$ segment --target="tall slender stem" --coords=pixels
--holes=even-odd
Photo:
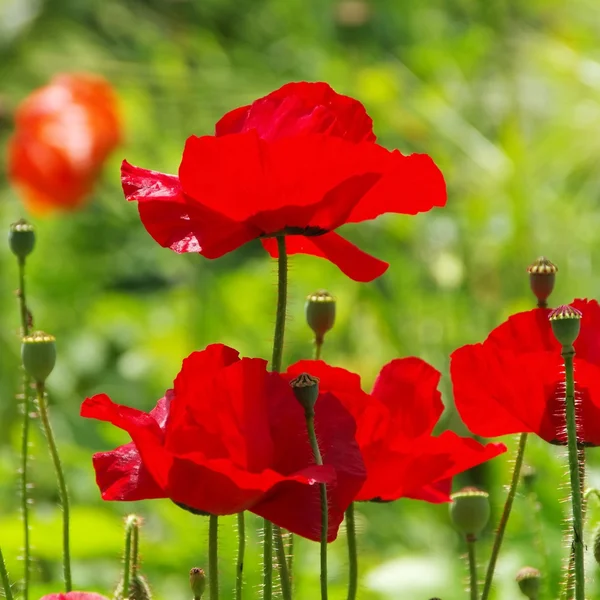
[[[315,360],[320,360],[321,356],[323,343],[324,341],[324,337],[322,336],[317,335],[315,338]]]
[[[563,348],[562,352],[565,368],[566,392],[565,409],[569,462],[573,519],[573,541],[575,569],[575,600],[585,600],[585,583],[584,560],[583,529],[582,498],[578,457],[576,420],[574,389],[574,373],[573,364],[574,350],[572,346]]]
[[[321,591],[321,600],[327,600],[328,594],[327,584],[328,580],[327,549],[328,527],[328,505],[326,484],[319,484],[320,492],[321,514],[321,530],[320,553],[320,561],[321,571],[320,575]],[[324,465],[316,436],[314,418],[314,410],[306,410],[306,420],[310,443],[314,456],[316,465]]]
[[[470,590],[470,600],[478,600],[478,582],[477,573],[476,552],[475,548],[476,544],[476,539],[473,537],[467,537],[468,558],[469,566]]]
[[[491,589],[496,564],[502,543],[505,531],[510,515],[520,477],[528,434],[523,432],[519,437],[519,441],[511,482],[501,517],[495,537],[488,565],[482,593],[481,600],[487,600]]]
[[[271,365],[271,372],[281,372],[282,362],[287,304],[288,263],[285,236],[277,236],[278,256],[278,278],[277,299],[276,318]],[[268,520],[264,518],[263,531],[263,600],[271,600],[272,596],[273,544],[273,526]],[[282,590],[285,585],[282,580]]]
[[[239,512],[237,516],[238,530],[238,549],[236,571],[236,594],[235,596],[236,600],[242,600],[243,579],[243,575],[245,555],[245,517],[244,512]]]
[[[218,563],[218,516],[211,514],[209,518],[209,555],[208,559],[209,569],[209,580],[210,600],[218,600],[219,594]]]
[[[0,577],[3,586],[5,598],[7,600],[13,600],[13,596],[7,569],[4,560],[1,548],[0,549]]]
[[[23,599],[28,600],[31,565],[30,544],[28,481],[29,426],[30,420],[30,406],[31,380],[28,374],[23,369],[23,402],[22,406],[23,414],[21,449],[20,485],[21,499],[21,510],[23,522],[24,544],[24,570]],[[18,257],[19,286],[18,295],[22,337],[29,335],[29,323],[25,287],[25,257]]]
[[[128,598],[130,591],[131,558],[132,532],[132,528],[128,522],[127,524],[125,534],[124,562],[122,584],[122,590],[123,598]]]
[[[358,585],[358,566],[357,551],[354,503],[351,503],[345,513],[346,519],[346,528],[349,564],[349,579],[347,600],[356,600]]]
[[[282,531],[281,528],[275,525],[273,528],[274,530],[274,536],[276,548],[278,569],[280,576],[282,596],[284,600],[292,600],[292,593],[290,575],[288,568],[288,558],[286,554]]]
[[[45,393],[45,387],[44,383],[37,382],[36,387],[40,416],[56,474],[59,491],[60,499],[63,511],[63,572],[66,591],[70,592],[72,588],[69,533],[69,501],[66,483],[62,466],[55,439],[49,418],[48,408]]]

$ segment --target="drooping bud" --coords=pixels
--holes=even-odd
[[[195,567],[190,570],[190,584],[193,595],[194,600],[200,600],[204,593],[206,586],[206,576],[204,570],[197,567]]]
[[[539,570],[531,567],[524,567],[517,572],[516,581],[522,594],[530,600],[538,600],[541,581],[541,574]]]
[[[578,337],[580,330],[580,322],[582,318],[582,313],[578,310],[568,305],[562,305],[552,311],[549,316],[553,332],[555,337],[564,348],[570,348]]]
[[[151,600],[152,596],[150,588],[145,578],[136,572],[132,574],[129,583],[129,595],[125,595],[123,587],[123,580],[121,579],[113,596],[113,600]]]
[[[8,239],[10,248],[13,254],[19,258],[19,260],[24,260],[33,250],[35,243],[35,234],[34,227],[24,219],[20,219],[20,220],[10,225]]]
[[[315,334],[315,340],[318,344],[322,344],[325,333],[333,327],[335,322],[336,308],[336,300],[329,292],[322,290],[309,295],[306,300],[305,307],[306,321]]]
[[[314,407],[319,395],[319,379],[307,373],[303,373],[290,381],[290,385],[297,400],[303,407],[307,413],[314,414]]]
[[[530,285],[531,289],[538,301],[538,307],[543,308],[547,306],[547,299],[553,291],[556,273],[558,272],[558,268],[549,260],[545,257],[541,256],[527,268],[530,280]]]
[[[54,336],[48,334],[41,331],[38,331],[23,338],[21,350],[22,362],[26,371],[37,384],[43,384],[54,368],[56,360],[56,349]]]
[[[451,495],[450,514],[451,519],[456,529],[468,538],[476,539],[488,523],[490,515],[489,493],[473,487],[466,487],[461,490]]]

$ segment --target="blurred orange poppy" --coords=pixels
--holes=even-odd
[[[14,186],[19,190],[22,200],[31,212],[41,214],[55,210],[73,210],[79,207],[90,192],[105,160],[121,139],[121,127],[116,95],[108,82],[95,74],[58,74],[45,86],[36,90],[21,103],[15,114],[15,132],[8,145],[8,175]]]

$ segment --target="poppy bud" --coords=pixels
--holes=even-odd
[[[546,258],[542,256],[532,263],[527,269],[529,276],[531,289],[538,301],[538,307],[545,308],[547,305],[547,299],[553,290],[555,282],[555,278],[558,268],[550,261]]]
[[[318,398],[319,392],[319,379],[310,375],[307,373],[301,373],[299,376],[290,381],[290,385],[296,398],[303,407],[307,413],[314,414],[314,407]]]
[[[582,313],[578,310],[568,305],[562,305],[555,309],[550,313],[549,317],[554,335],[560,344],[565,348],[571,347],[579,335]]]
[[[10,251],[21,260],[24,260],[33,250],[35,243],[35,234],[34,227],[24,219],[20,219],[20,220],[10,225],[8,238]]]
[[[486,526],[489,520],[490,514],[489,494],[483,491],[473,487],[467,487],[451,495],[450,514],[451,519],[456,529],[467,537],[472,538],[476,538]]]
[[[524,567],[517,572],[516,580],[523,595],[527,597],[530,600],[537,600],[539,596],[541,574],[539,570],[531,567]]]
[[[195,600],[201,599],[204,593],[206,586],[206,578],[204,570],[197,567],[195,567],[190,570],[190,584],[194,599]]]
[[[317,343],[322,343],[325,333],[334,326],[336,309],[336,301],[334,297],[326,291],[321,290],[317,292],[309,295],[306,300],[305,307],[306,320],[309,326],[314,332]]]
[[[152,595],[149,586],[145,578],[137,573],[131,574],[131,579],[129,583],[129,595],[124,594],[123,585],[123,580],[120,581],[114,595],[113,600],[152,600]]]
[[[594,557],[597,563],[600,565],[600,525],[596,530],[594,535],[593,548]]]
[[[30,335],[23,338],[21,350],[22,362],[26,371],[36,383],[43,384],[52,371],[56,361],[55,337],[41,331],[37,331]]]

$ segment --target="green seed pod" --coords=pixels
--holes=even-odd
[[[56,360],[56,349],[54,337],[41,331],[37,331],[30,335],[23,338],[21,350],[22,360],[23,365],[26,371],[33,379],[38,384],[43,384],[54,368]]]
[[[309,326],[315,334],[315,338],[317,342],[322,343],[325,333],[333,327],[335,322],[336,306],[336,301],[334,297],[326,291],[321,290],[313,294],[311,294],[306,298],[305,309],[306,319]]]
[[[290,381],[290,385],[296,398],[303,407],[307,413],[314,413],[314,407],[319,395],[319,379],[306,373],[302,373],[297,377]]]
[[[22,218],[20,220],[10,225],[8,239],[10,248],[13,254],[23,261],[33,250],[35,243],[35,232],[33,226]]]
[[[600,565],[600,525],[596,530],[594,534],[593,543],[593,549],[594,557],[597,563]]]
[[[549,316],[553,332],[559,343],[565,348],[570,348],[578,337],[580,330],[580,322],[582,318],[582,313],[578,310],[568,305],[562,305],[552,311]]]
[[[542,256],[532,263],[527,269],[529,276],[531,289],[538,301],[538,306],[543,308],[547,306],[546,300],[552,292],[554,287],[556,274],[559,270],[553,263],[546,258]]]
[[[194,600],[198,600],[202,598],[206,587],[206,578],[204,570],[200,568],[196,567],[190,570],[190,586],[193,594]]]
[[[539,570],[531,567],[524,567],[517,572],[516,580],[522,594],[530,600],[538,600],[541,581],[541,574]]]
[[[476,539],[489,521],[490,513],[489,494],[483,491],[473,487],[466,487],[451,496],[452,501],[450,505],[450,517],[456,529],[467,537]]]

